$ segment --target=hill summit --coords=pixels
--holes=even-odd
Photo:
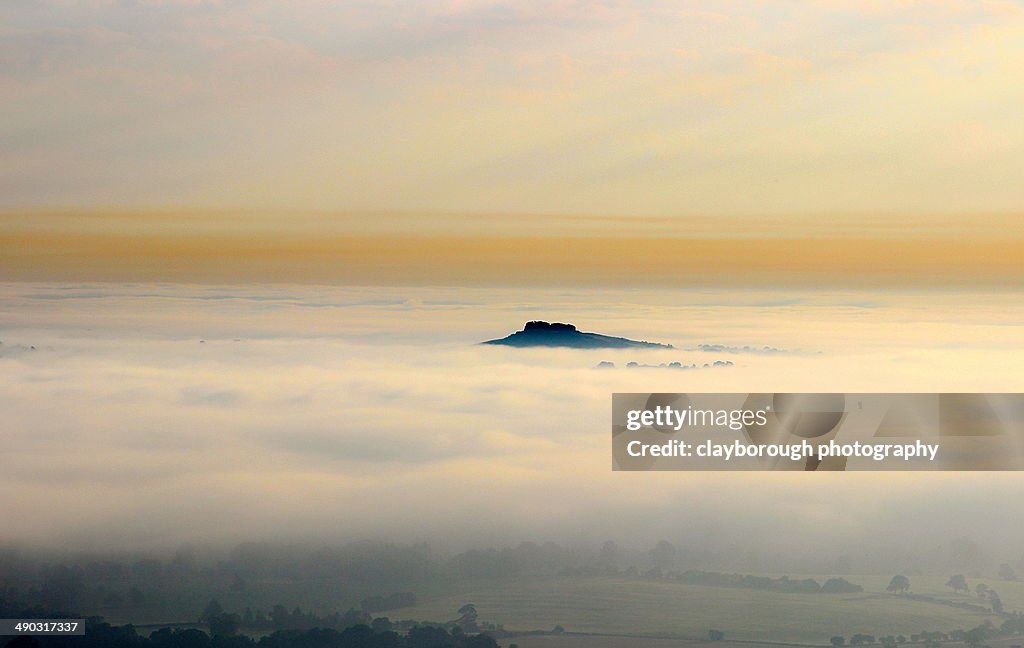
[[[518,347],[561,347],[586,349],[633,348],[653,348],[672,349],[672,345],[632,340],[621,337],[615,337],[589,332],[580,332],[574,324],[560,323],[551,323],[544,321],[531,321],[526,323],[523,329],[503,338],[483,342],[482,344],[499,345]]]

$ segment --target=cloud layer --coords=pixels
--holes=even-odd
[[[934,0],[898,2],[662,2],[489,0],[418,3],[257,0],[253,2],[12,0],[0,7],[0,190],[5,205],[190,205],[637,214],[695,214],[1018,210],[1021,203],[1023,132],[1017,109],[1024,99],[1024,11],[1018,2]]]
[[[883,526],[897,535],[905,526],[945,534],[953,516],[983,526],[1017,508],[1011,475],[818,475],[812,483],[800,475],[612,473],[609,442],[610,393],[617,391],[1020,391],[1022,359],[1016,339],[1024,312],[997,295],[664,291],[549,291],[136,285],[6,285],[0,286],[0,393],[4,446],[0,459],[0,509],[18,514],[7,517],[1,540],[87,547],[161,547],[189,541],[390,539],[425,540],[458,545],[525,540],[651,542],[660,539],[745,543],[754,528],[766,544],[788,551],[826,539],[851,550]],[[538,318],[574,322],[589,330],[668,342],[684,348],[706,343],[821,349],[821,355],[730,355],[735,367],[694,372],[591,370],[598,361],[707,362],[721,356],[701,351],[597,351],[508,349],[475,345]]]

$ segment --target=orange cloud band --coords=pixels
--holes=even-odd
[[[249,234],[211,233],[193,235],[178,233],[79,233],[0,231],[0,280],[243,282],[378,284],[648,286],[741,285],[764,286],[964,286],[1020,287],[1024,278],[1024,240],[955,239],[807,238],[693,238],[537,236],[521,237],[434,235]]]

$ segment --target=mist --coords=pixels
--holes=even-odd
[[[9,284],[0,287],[0,402],[4,415],[0,508],[9,512],[0,541],[16,545],[79,550],[171,551],[185,542],[222,550],[249,540],[314,546],[366,540],[411,544],[426,542],[441,552],[549,541],[572,547],[598,547],[605,539],[642,552],[662,539],[713,562],[726,553],[813,571],[845,554],[862,568],[940,564],[956,538],[977,538],[995,563],[1018,560],[1021,530],[1006,522],[1024,514],[1014,474],[932,474],[612,473],[608,440],[610,393],[622,391],[1019,391],[1024,358],[1012,341],[1024,309],[997,293],[766,291],[623,291],[408,288],[373,289],[306,286],[79,285]],[[529,350],[478,346],[477,342],[509,333],[531,318],[573,322],[586,330],[670,343],[676,349],[651,351]],[[627,362],[710,362],[731,359],[735,365],[683,372],[623,368]],[[704,344],[784,348],[794,353],[764,354],[686,350]],[[615,370],[592,370],[601,361],[616,362]]]

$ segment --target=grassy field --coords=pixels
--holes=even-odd
[[[955,594],[945,586],[949,576],[908,574],[912,592],[952,601],[961,601],[978,604],[985,603],[973,594]],[[998,592],[1007,612],[1024,610],[1024,581],[1007,582],[994,577],[986,578],[968,578],[968,584],[973,589],[978,583],[984,583]],[[867,590],[883,593],[892,575],[862,576],[848,576],[848,580],[862,586]],[[821,582],[831,576],[811,576]]]
[[[714,643],[680,639],[582,635],[565,634],[556,636],[552,635],[540,636],[519,637],[503,640],[506,647],[513,646],[520,648],[766,648],[774,645],[784,648],[784,645],[724,641]],[[1010,638],[996,638],[985,643],[992,648],[1013,648],[1020,645],[1020,636]],[[945,643],[946,648],[966,648],[965,644],[958,642]]]
[[[357,606],[362,596],[398,591],[415,591],[419,600],[418,606],[385,613],[394,619],[445,621],[458,617],[456,610],[467,601],[476,604],[481,620],[500,624],[510,630],[549,630],[558,624],[570,632],[610,635],[656,636],[704,640],[710,627],[724,631],[728,640],[826,644],[831,636],[865,633],[877,636],[969,629],[990,618],[987,614],[932,602],[889,595],[884,591],[892,575],[853,575],[846,578],[866,588],[858,594],[795,594],[622,578],[553,577],[509,579],[487,582],[434,582],[429,585],[360,586],[331,580],[250,582],[244,592],[230,591],[230,579],[197,579],[148,589],[149,601],[140,608],[109,610],[87,605],[85,612],[102,614],[116,622],[153,623],[195,620],[206,602],[215,597],[229,610],[242,611],[246,606],[268,608],[277,602],[323,613]],[[955,594],[944,586],[948,577],[910,575],[912,592],[951,602],[985,603],[972,594]],[[999,592],[1007,611],[1024,610],[1024,583],[981,579]],[[541,648],[556,638],[526,637],[517,642],[524,648],[537,644]],[[127,584],[110,584],[123,592]],[[821,583],[828,575],[813,575]]]
[[[404,618],[448,618],[461,603],[474,602],[482,619],[516,630],[549,629],[558,624],[572,632],[625,635],[630,634],[655,635],[697,639],[706,637],[710,628],[722,630],[728,639],[823,644],[833,635],[872,634],[878,636],[975,627],[989,616],[944,605],[891,596],[883,592],[889,578],[851,579],[869,590],[858,594],[790,594],[734,588],[685,585],[679,583],[607,578],[573,578],[519,579],[427,598],[416,607],[401,611]],[[942,587],[943,580],[933,592],[952,598]],[[962,600],[974,602],[974,597],[960,596]]]
[[[504,640],[504,647],[514,644],[520,648],[752,648],[751,644],[739,644],[731,642],[723,642],[711,643],[688,640],[657,638],[619,637],[580,635],[560,635],[558,636],[536,636],[516,638]]]

